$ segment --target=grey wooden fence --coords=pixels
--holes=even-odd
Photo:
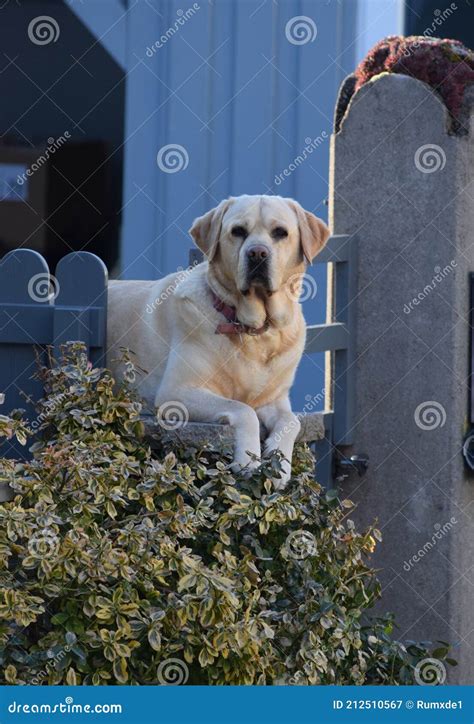
[[[315,443],[318,471],[318,480],[327,486],[339,475],[344,473],[344,463],[349,468],[352,463],[343,456],[339,448],[352,444],[355,383],[354,344],[355,308],[354,302],[356,282],[355,277],[357,266],[357,237],[346,235],[332,235],[328,241],[325,248],[315,259],[316,264],[329,264],[328,275],[331,279],[329,288],[333,290],[332,296],[328,297],[327,322],[321,325],[308,325],[305,354],[326,352],[326,363],[325,408],[323,412],[325,434],[323,439]]]
[[[99,364],[103,361],[106,333],[107,269],[99,258],[88,252],[70,253],[59,262],[54,276],[50,273],[47,263],[39,253],[26,249],[17,249],[5,255],[0,262],[0,391],[3,401],[0,412],[7,414],[14,408],[24,408],[32,421],[35,416],[35,410],[29,399],[36,400],[42,395],[41,383],[33,377],[37,371],[37,357],[45,359],[45,350],[48,345],[58,346],[66,341],[75,340],[83,341],[87,345],[92,362]],[[14,444],[7,442],[2,445],[0,453],[8,457],[25,455],[25,450]]]
[[[56,347],[65,341],[78,340],[85,342],[93,364],[105,364],[107,285],[107,271],[101,260],[93,254],[82,252],[69,254],[58,264],[56,275],[52,276],[43,257],[34,250],[19,249],[7,254],[0,263],[0,391],[5,398],[0,411],[7,414],[14,408],[23,407],[32,421],[36,415],[32,402],[42,395],[41,383],[33,377],[37,370],[37,356],[44,357],[47,345]],[[334,477],[335,446],[352,443],[353,373],[353,306],[350,302],[353,297],[356,243],[355,237],[340,235],[331,237],[322,253],[315,259],[318,264],[329,264],[330,274],[334,275],[335,296],[330,302],[327,324],[308,326],[305,354],[327,352],[327,382],[325,392],[325,409],[315,412],[312,407],[299,413],[302,426],[301,439],[314,445],[318,461],[318,480],[328,486]],[[24,456],[26,451],[15,444],[5,443],[0,451],[4,456]],[[194,262],[200,260],[195,249],[192,256]],[[187,434],[196,435],[190,423]],[[216,434],[211,425],[207,427],[209,434]]]

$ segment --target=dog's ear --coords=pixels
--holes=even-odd
[[[288,199],[289,204],[295,212],[297,217],[300,237],[301,248],[304,256],[310,265],[314,257],[321,251],[330,235],[330,231],[326,224],[320,219],[310,212],[304,210],[299,203],[292,199]]]
[[[230,198],[223,201],[216,207],[212,209],[202,216],[195,219],[189,232],[193,238],[196,245],[208,258],[211,262],[216,253],[221,232],[223,216],[229,207],[233,199]]]

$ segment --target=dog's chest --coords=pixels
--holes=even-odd
[[[275,339],[264,340],[260,337],[250,337],[240,338],[236,335],[229,338],[225,345],[226,351],[216,377],[216,382],[221,388],[220,394],[231,393],[231,398],[245,403],[256,408],[275,400],[286,391],[291,383],[300,355],[298,345],[290,347],[281,344],[281,339]]]

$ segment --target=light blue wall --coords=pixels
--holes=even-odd
[[[373,45],[379,40],[389,35],[403,34],[404,16],[406,8],[404,0],[365,0],[359,2],[355,34],[356,42],[355,46],[356,54],[356,63],[360,62]],[[411,11],[415,13],[415,8]]]
[[[178,2],[140,3],[128,13],[128,97],[122,271],[124,277],[153,277],[185,264],[190,241],[187,232],[192,219],[231,193],[279,193],[292,196],[321,216],[326,216],[327,180],[329,145],[328,139],[284,183],[276,184],[274,179],[303,151],[306,138],[330,134],[335,96],[340,81],[353,64],[354,47],[347,49],[348,27],[353,27],[355,3],[344,10],[341,2],[284,0],[278,3],[255,0],[217,0],[211,5],[202,0],[199,10],[150,58],[148,49],[175,23],[178,11],[193,6]],[[185,148],[190,161],[186,169],[174,174],[166,174],[157,167],[156,156],[161,146],[177,143]],[[293,45],[285,36],[285,24],[296,15],[307,15],[317,24],[317,39],[304,45]]]
[[[213,4],[200,0],[198,10],[160,47],[153,46],[193,2],[131,2],[127,20],[127,101],[123,232],[122,237],[122,278],[155,278],[186,265],[191,241],[187,232],[193,219],[229,195],[245,193],[273,193],[294,197],[306,208],[327,219],[329,144],[335,100],[340,81],[353,70],[360,45],[357,29],[358,0],[279,0],[214,0]],[[301,408],[306,394],[317,394],[323,386],[323,354],[303,359],[294,393],[294,405]],[[312,323],[325,322],[326,278],[324,266],[312,270],[318,289],[316,296],[305,303],[306,319]],[[157,166],[157,152],[168,143],[184,147],[187,166],[177,173],[165,173]],[[312,43],[292,44],[285,33],[288,21],[297,16],[309,17],[318,30]],[[274,180],[302,153],[308,138],[323,137],[319,147],[280,184]]]

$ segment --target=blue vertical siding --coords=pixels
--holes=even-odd
[[[191,0],[185,3],[168,0],[151,4],[139,2],[139,8],[130,11],[127,47],[129,69],[126,144],[126,172],[122,250],[122,278],[155,278],[185,265],[191,241],[187,233],[193,219],[232,193],[272,193],[295,197],[301,204],[326,220],[327,214],[329,142],[334,104],[338,86],[354,53],[350,43],[356,3],[328,2],[324,0],[281,0],[277,3],[259,0],[216,0],[211,4],[201,0],[200,7],[161,48],[148,55],[146,51],[174,24],[179,12],[192,7]],[[304,359],[293,393],[295,407],[303,407],[307,393],[316,394],[323,387],[323,354]],[[305,315],[311,324],[326,321],[326,287],[325,268],[310,269],[317,284],[317,295],[305,303]],[[309,16],[317,26],[316,40],[302,45],[291,44],[284,33],[288,20],[299,15]],[[176,143],[186,150],[188,166],[177,173],[164,173],[155,162],[160,147]],[[313,138],[326,134],[320,146],[283,181],[274,180],[302,153],[308,138]]]

